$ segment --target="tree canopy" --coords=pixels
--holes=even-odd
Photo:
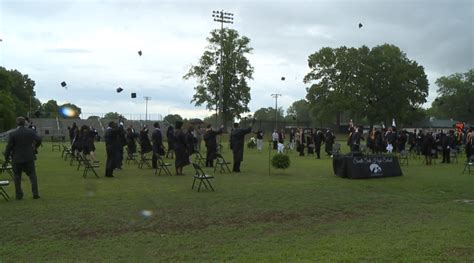
[[[177,120],[178,121],[183,121],[183,118],[178,114],[169,114],[164,117],[164,121],[168,122],[169,124],[174,126]]]
[[[232,121],[235,118],[240,118],[242,114],[249,111],[248,104],[251,98],[248,84],[248,80],[252,79],[252,75],[254,70],[246,56],[253,50],[249,47],[250,39],[244,36],[240,36],[237,30],[225,28],[223,31],[222,43],[223,41],[223,58],[220,62],[221,40],[221,30],[213,30],[207,40],[209,43],[199,61],[197,65],[191,67],[187,74],[184,75],[184,79],[197,78],[197,86],[194,87],[195,93],[191,101],[197,106],[205,104],[207,109],[214,110],[218,107],[219,99],[220,67],[222,66],[223,77],[222,110],[222,118],[225,124]]]
[[[474,123],[474,69],[470,69],[468,72],[462,73],[457,73],[447,76],[440,77],[436,81],[438,96],[432,103],[430,111],[434,116],[434,117],[452,119],[465,122]]]
[[[370,49],[365,46],[358,48],[350,48],[344,47],[334,48],[324,47],[308,57],[308,65],[311,71],[304,77],[304,82],[312,85],[307,90],[306,98],[310,103],[313,114],[321,121],[326,121],[337,118],[341,112],[347,112],[355,120],[365,119],[371,124],[383,122],[390,123],[391,118],[396,118],[399,123],[411,122],[419,114],[418,110],[425,101],[428,94],[428,81],[423,67],[416,62],[407,58],[406,54],[394,45],[384,44]]]

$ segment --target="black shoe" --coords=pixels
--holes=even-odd
[[[23,197],[21,197],[23,196],[19,197],[17,195],[16,200],[22,200]]]
[[[39,199],[41,197],[39,195],[35,195],[34,197],[33,195],[33,199]]]
[[[111,175],[107,175],[104,177],[108,177],[111,178],[115,176]]]

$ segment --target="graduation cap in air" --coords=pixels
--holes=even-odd
[[[131,93],[131,98],[136,98],[136,93]]]
[[[61,86],[67,89],[67,83],[64,81],[62,81],[61,84]]]
[[[359,29],[363,27],[362,23],[359,23],[358,28],[359,26]]]
[[[118,93],[119,93],[123,91],[123,88],[119,87],[116,89],[117,94]]]
[[[138,52],[139,56],[142,56],[142,51],[140,49]]]
[[[284,75],[282,78],[281,76],[281,80],[284,81],[285,79]]]

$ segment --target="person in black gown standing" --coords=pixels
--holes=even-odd
[[[223,124],[220,128],[218,132],[213,130],[211,125],[209,124],[204,135],[204,139],[207,150],[206,159],[206,167],[213,167],[213,162],[217,157],[217,145],[216,136],[222,134],[223,130]]]
[[[234,123],[234,129],[231,133],[231,147],[233,154],[233,172],[240,172],[240,165],[243,160],[244,141],[245,135],[251,132],[252,125],[251,126],[246,129],[244,129],[240,128],[238,123]],[[254,121],[252,121],[253,126]]]
[[[159,123],[155,121],[154,125],[154,129],[155,128],[152,134],[153,150],[152,162],[152,166],[155,170],[157,167],[158,155],[162,157],[165,153],[164,152],[163,145],[162,134]]]
[[[189,151],[186,141],[186,136],[182,129],[183,122],[179,121],[177,121],[175,126],[174,137],[173,141],[175,154],[175,161],[176,175],[184,175],[183,172],[183,167],[190,164],[188,151]]]

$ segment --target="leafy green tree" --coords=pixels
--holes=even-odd
[[[339,126],[340,112],[346,112],[356,120],[367,119],[370,124],[382,122],[390,123],[392,118],[396,118],[399,123],[409,122],[418,115],[417,110],[426,100],[428,93],[428,82],[422,66],[411,60],[397,46],[385,44],[371,49],[365,46],[358,48],[339,47],[334,49],[326,47],[309,56],[308,63],[310,71],[304,78],[304,82],[311,85],[307,90],[307,99],[310,103],[313,114],[318,120],[325,122],[335,118]]]
[[[279,107],[277,113],[275,113],[275,108],[269,107],[267,108],[261,108],[256,111],[255,112],[253,116],[257,121],[275,121],[275,115],[277,115],[279,121],[283,120],[284,119],[283,112],[284,112],[282,107]]]
[[[219,122],[219,119],[217,115],[215,114],[211,114],[213,115],[204,118],[203,121],[208,124],[210,124],[214,126]]]
[[[304,99],[303,99],[293,102],[287,110],[287,115],[286,117],[289,121],[294,120],[300,122],[311,122],[312,120],[311,112],[310,107],[310,103]]]
[[[35,82],[28,77],[28,75],[24,75],[17,70],[7,70],[0,66],[0,90],[10,95],[10,97],[14,103],[14,109],[15,115],[20,116],[29,116],[30,110],[33,112],[41,106],[39,100],[35,98],[35,94],[34,90]]]
[[[474,77],[474,69],[470,69],[467,73],[457,73],[447,76],[440,77],[436,81],[438,96],[432,103],[430,111],[436,118],[445,118],[472,123],[474,123]]]
[[[178,121],[183,121],[183,118],[178,114],[169,114],[164,117],[164,121],[168,122],[169,124],[174,126],[177,120]]]
[[[59,106],[55,100],[50,100],[41,105],[41,117],[48,118],[55,118],[59,116]]]
[[[10,129],[14,127],[15,127],[15,121],[16,117],[15,110],[15,106],[14,102],[12,98],[6,91],[0,90],[0,102],[1,100],[0,107],[0,132]]]
[[[240,36],[237,30],[225,28],[223,31],[222,43],[223,42],[222,58],[222,63],[220,62],[221,40],[221,30],[213,30],[208,40],[209,44],[200,59],[198,65],[191,67],[187,74],[184,75],[184,79],[197,78],[197,86],[195,86],[195,93],[191,101],[197,106],[205,104],[207,109],[214,110],[218,107],[219,97],[220,70],[222,65],[223,78],[222,105],[222,117],[225,125],[230,122],[235,118],[240,118],[241,114],[249,111],[248,104],[251,98],[248,84],[248,80],[252,79],[252,75],[254,70],[246,56],[253,50],[249,47],[250,39],[244,36]]]

